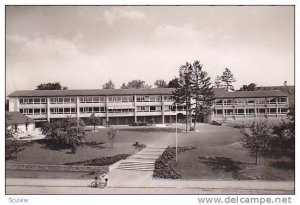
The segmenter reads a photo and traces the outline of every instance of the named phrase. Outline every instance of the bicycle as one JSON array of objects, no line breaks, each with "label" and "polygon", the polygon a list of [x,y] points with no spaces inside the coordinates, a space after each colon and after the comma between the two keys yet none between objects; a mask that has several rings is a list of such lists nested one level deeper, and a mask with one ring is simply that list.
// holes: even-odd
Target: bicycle
[{"label": "bicycle", "polygon": [[107,174],[103,174],[105,175],[97,176],[93,179],[95,180],[91,182],[91,187],[94,188],[98,187],[103,188],[107,186],[108,179],[106,175]]}]

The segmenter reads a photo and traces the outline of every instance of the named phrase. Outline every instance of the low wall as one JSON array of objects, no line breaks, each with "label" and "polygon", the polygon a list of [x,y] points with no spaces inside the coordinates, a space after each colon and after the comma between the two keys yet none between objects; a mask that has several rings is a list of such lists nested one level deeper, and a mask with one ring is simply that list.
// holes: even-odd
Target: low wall
[{"label": "low wall", "polygon": [[107,172],[109,171],[109,167],[107,166],[88,166],[68,165],[55,165],[35,164],[7,164],[6,166],[6,170],[14,170],[33,171],[56,171],[75,172],[88,172],[92,171],[103,172]]}]

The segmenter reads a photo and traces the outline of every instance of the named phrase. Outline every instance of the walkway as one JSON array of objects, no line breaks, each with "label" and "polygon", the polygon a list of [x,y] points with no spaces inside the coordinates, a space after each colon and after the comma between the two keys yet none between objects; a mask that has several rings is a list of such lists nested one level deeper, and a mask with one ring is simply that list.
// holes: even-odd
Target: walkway
[{"label": "walkway", "polygon": [[118,165],[116,169],[111,170],[109,174],[109,186],[112,187],[120,186],[132,183],[133,182],[137,183],[143,186],[143,181],[151,181],[156,159],[158,159],[166,148],[160,147],[147,147],[139,152],[129,157]]}]

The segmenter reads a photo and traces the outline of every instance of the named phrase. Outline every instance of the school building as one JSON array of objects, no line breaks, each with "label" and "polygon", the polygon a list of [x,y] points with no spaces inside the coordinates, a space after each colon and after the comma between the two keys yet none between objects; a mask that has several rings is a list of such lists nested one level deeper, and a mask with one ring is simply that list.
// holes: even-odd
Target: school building
[{"label": "school building", "polygon": [[[151,122],[161,124],[175,122],[176,115],[185,116],[185,105],[178,105],[176,110],[172,93],[174,88],[155,88],[153,89],[105,89],[83,90],[29,90],[15,91],[9,95],[9,111],[16,111],[25,114],[37,122],[60,118],[66,118],[67,116],[74,117],[78,119],[86,119],[90,117],[92,113],[101,118],[103,125],[109,124],[130,124],[134,122]],[[244,91],[228,92],[220,88],[214,88],[215,98],[211,116],[205,116],[206,123],[212,120],[230,119],[232,120],[237,119],[263,117],[283,117],[287,116],[289,105],[287,94],[279,90],[257,91]]]}]

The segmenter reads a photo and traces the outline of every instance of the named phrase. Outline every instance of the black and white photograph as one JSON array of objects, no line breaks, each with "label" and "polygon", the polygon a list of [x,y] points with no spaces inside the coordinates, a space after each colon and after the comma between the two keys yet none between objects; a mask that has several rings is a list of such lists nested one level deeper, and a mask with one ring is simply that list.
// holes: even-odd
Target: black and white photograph
[{"label": "black and white photograph", "polygon": [[[74,5],[12,5],[5,6],[5,90],[2,97],[5,102],[4,142],[5,150],[5,195],[210,195],[278,195],[273,204],[290,204],[291,196],[295,194],[295,5]],[[198,198],[198,204],[214,204],[203,198]],[[249,198],[244,203],[254,203]],[[11,204],[18,204],[15,197]]]}]

